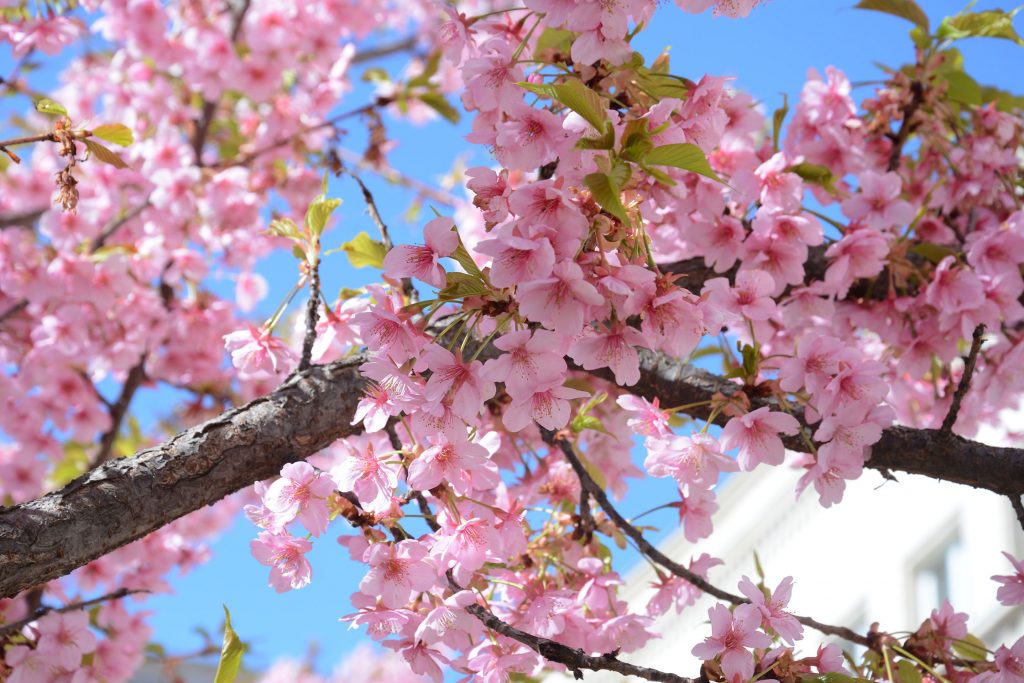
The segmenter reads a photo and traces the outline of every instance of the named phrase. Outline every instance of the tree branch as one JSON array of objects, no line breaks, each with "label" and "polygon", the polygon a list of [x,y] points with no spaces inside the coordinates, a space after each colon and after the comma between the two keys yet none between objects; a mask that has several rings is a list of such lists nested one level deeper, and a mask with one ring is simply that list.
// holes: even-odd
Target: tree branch
[{"label": "tree branch", "polygon": [[[699,575],[669,558],[647,540],[640,531],[621,515],[599,485],[593,479],[577,455],[571,443],[548,430],[540,428],[543,440],[553,448],[558,448],[567,460],[579,479],[582,488],[590,494],[619,529],[636,543],[641,552],[676,575],[708,594],[736,605],[750,602],[745,597],[733,594],[716,587]],[[853,631],[849,628],[824,624],[808,617],[796,616],[797,621],[826,634],[837,636],[869,648],[871,643],[868,638]]]},{"label": "tree branch", "polygon": [[144,353],[137,363],[130,370],[122,386],[121,391],[116,401],[108,406],[111,419],[111,426],[101,437],[99,449],[90,465],[91,469],[109,460],[112,454],[114,444],[120,431],[121,425],[128,412],[129,407],[135,393],[139,389],[146,377],[145,370],[146,354]]},{"label": "tree branch", "polygon": [[313,263],[309,265],[309,297],[307,302],[304,338],[298,370],[303,371],[311,367],[311,360],[312,350],[316,340],[316,329],[319,319],[320,288],[319,265],[319,254],[316,254]]},{"label": "tree branch", "polygon": [[[357,174],[347,171],[349,175],[353,178],[360,188],[369,213],[372,219],[376,225],[381,235],[383,243],[387,251],[390,251],[394,246],[387,227],[381,217],[374,198],[372,194],[368,188]],[[401,279],[402,290],[409,299],[415,301],[416,299],[416,290],[411,278],[406,277]]]},{"label": "tree branch", "polygon": [[[0,510],[0,597],[10,597],[27,588],[65,574],[180,517],[259,480],[276,475],[283,464],[305,458],[340,438],[362,430],[349,425],[365,385],[357,367],[368,358],[361,355],[295,374],[273,393],[180,434],[162,445],[101,466],[62,489],[25,504]],[[936,430],[899,427],[886,428],[865,466],[880,470],[898,470],[1017,496],[1024,494],[1024,450],[989,446]],[[714,393],[734,394],[741,386],[663,354],[640,350],[641,381],[629,391],[650,399],[659,396],[663,405],[681,405],[710,400]],[[791,450],[806,451],[809,447],[798,437],[784,441]],[[708,407],[699,405],[687,411],[695,418],[708,418]],[[480,354],[482,359],[496,355],[492,346]],[[601,369],[591,374],[608,380],[610,373]],[[772,403],[755,397],[754,407]]]},{"label": "tree branch", "polygon": [[149,590],[121,588],[116,591],[88,600],[70,604],[57,608],[44,606],[33,610],[31,615],[19,621],[0,626],[0,640],[19,631],[25,626],[37,620],[49,612],[64,613],[84,609],[105,602],[123,598],[129,595],[149,592]]},{"label": "tree branch", "polygon": [[972,376],[975,370],[978,356],[982,345],[985,328],[985,324],[979,324],[974,330],[969,354],[964,359],[964,370],[953,396],[949,410],[941,425],[940,431],[950,433],[957,419],[962,401],[970,387]]},{"label": "tree branch", "polygon": [[29,303],[27,299],[21,299],[12,305],[6,310],[0,313],[0,323],[2,323],[8,319],[19,313],[28,307]]}]

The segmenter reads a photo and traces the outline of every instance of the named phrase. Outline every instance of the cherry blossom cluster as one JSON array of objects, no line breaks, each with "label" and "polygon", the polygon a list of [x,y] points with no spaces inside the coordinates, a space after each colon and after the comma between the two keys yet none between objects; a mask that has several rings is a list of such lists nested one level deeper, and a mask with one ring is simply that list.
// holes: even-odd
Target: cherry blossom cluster
[{"label": "cherry blossom cluster", "polygon": [[[448,668],[491,683],[556,667],[530,637],[617,659],[656,638],[655,617],[692,606],[721,561],[695,550],[686,567],[659,567],[656,593],[644,607],[623,600],[612,548],[631,535],[608,501],[594,499],[585,477],[620,501],[642,475],[672,479],[681,532],[694,544],[712,533],[719,480],[766,466],[792,465],[797,494],[813,485],[824,508],[839,502],[890,424],[938,428],[951,415],[956,433],[968,436],[1018,402],[1024,379],[1024,215],[1016,186],[1024,121],[997,104],[956,100],[955,54],[939,41],[917,46],[915,61],[858,104],[842,71],[812,72],[795,107],[772,115],[722,77],[676,77],[665,54],[648,63],[629,43],[655,13],[654,1],[533,0],[513,4],[254,0],[236,4],[90,0],[81,14],[3,15],[0,34],[17,56],[71,50],[80,36],[95,35],[113,48],[73,56],[55,93],[73,127],[92,120],[119,121],[138,139],[105,166],[92,150],[70,181],[58,151],[44,144],[0,175],[0,214],[38,229],[0,230],[0,390],[0,495],[6,505],[30,500],[101,463],[156,443],[159,433],[132,422],[127,409],[137,391],[163,386],[188,393],[172,424],[183,428],[264,393],[307,364],[357,358],[366,387],[349,426],[357,433],[255,485],[253,495],[192,514],[33,593],[0,602],[2,622],[18,622],[54,599],[71,606],[85,592],[167,591],[166,574],[207,560],[206,542],[242,507],[259,530],[250,547],[276,592],[301,589],[313,580],[308,551],[331,534],[366,571],[344,620],[392,649],[381,677],[399,656],[413,673],[439,682]],[[416,56],[400,78],[378,77],[374,102],[362,107],[372,140],[364,161],[379,168],[389,146],[380,111],[420,121],[444,113],[451,95],[472,118],[469,142],[488,148],[497,164],[465,170],[465,198],[424,225],[422,244],[369,243],[384,280],[328,302],[319,291],[318,268],[333,265],[319,241],[333,206],[314,161],[333,170],[338,117],[363,38],[378,28],[414,31]],[[769,588],[762,578],[710,610],[710,635],[692,650],[711,681],[780,680],[833,673],[886,680],[892,647],[917,674],[984,683],[1024,682],[1024,639],[979,655],[963,615],[946,603],[905,640],[874,630],[858,636],[869,649],[861,664],[846,662],[835,644],[803,658],[794,650],[808,620],[787,612],[793,578]],[[126,681],[142,655],[149,627],[115,600],[96,610],[49,611],[5,638],[0,674],[14,681]],[[719,358],[725,381],[709,400],[666,406],[649,390],[651,366]],[[245,318],[270,292],[256,265],[278,249],[298,257],[297,285],[265,322]],[[745,17],[759,0],[678,0],[682,10]],[[1014,574],[993,576],[1002,604],[1024,604],[1024,564],[1009,554]],[[74,213],[53,205],[55,173],[75,190]],[[285,317],[292,297],[305,286],[313,316]],[[301,667],[284,664],[267,680],[319,680]],[[234,302],[212,291],[224,277],[234,282]],[[55,126],[40,112],[29,120],[42,130]],[[642,470],[631,452],[643,444]]]}]

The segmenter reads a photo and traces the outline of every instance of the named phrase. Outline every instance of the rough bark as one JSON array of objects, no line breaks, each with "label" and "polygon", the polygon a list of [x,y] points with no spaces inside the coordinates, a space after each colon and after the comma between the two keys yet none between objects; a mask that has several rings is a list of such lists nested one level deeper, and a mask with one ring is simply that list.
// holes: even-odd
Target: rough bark
[{"label": "rough bark", "polygon": [[[60,490],[25,504],[0,510],[0,597],[10,597],[26,589],[65,574],[184,515],[259,480],[276,475],[283,464],[309,456],[334,441],[358,431],[350,424],[364,385],[357,366],[366,359],[362,356],[324,366],[316,366],[292,377],[271,394],[175,436],[166,443],[131,457],[109,462]],[[886,430],[866,466],[883,471],[898,470],[1017,496],[1024,494],[1024,450],[992,447],[939,431],[894,427]],[[715,392],[733,393],[742,387],[691,365],[648,351],[641,351],[641,381],[629,390],[648,399],[658,397],[664,407],[708,401]],[[789,438],[785,444],[796,451],[808,448],[799,438]],[[707,405],[686,411],[698,419],[708,417]],[[594,371],[593,375],[609,378],[607,371]],[[490,356],[494,349],[486,349],[481,357]],[[754,397],[755,406],[766,402]]]},{"label": "rough bark", "polygon": [[274,476],[285,463],[301,459],[354,432],[351,422],[363,385],[357,366],[366,359],[359,357],[325,366],[314,367],[289,379],[272,393],[175,436],[165,443],[132,456],[110,461],[57,491],[25,504],[0,510],[0,596],[10,597],[30,587],[60,577],[98,557],[135,540],[188,513],[212,503],[256,481]]}]

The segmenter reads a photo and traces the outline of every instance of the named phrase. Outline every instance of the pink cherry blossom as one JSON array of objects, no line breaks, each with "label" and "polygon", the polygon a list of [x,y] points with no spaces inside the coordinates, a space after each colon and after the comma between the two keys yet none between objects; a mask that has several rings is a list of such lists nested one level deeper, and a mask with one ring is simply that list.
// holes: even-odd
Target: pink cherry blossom
[{"label": "pink cherry blossom", "polygon": [[791,596],[793,580],[791,576],[783,579],[775,590],[768,595],[744,576],[739,584],[739,589],[761,613],[762,625],[765,629],[769,628],[779,635],[786,643],[792,644],[802,638],[803,628],[794,616],[782,610],[787,606]]},{"label": "pink cherry blossom", "polygon": [[498,469],[489,459],[487,450],[478,444],[470,442],[464,434],[451,440],[442,435],[432,440],[432,445],[421,453],[409,466],[408,484],[418,490],[430,490],[443,481],[450,482],[457,494],[468,495],[475,490],[487,490],[493,488],[500,480]]},{"label": "pink cherry blossom", "polygon": [[550,430],[562,429],[568,423],[570,415],[569,400],[587,397],[588,393],[564,386],[561,379],[555,379],[535,385],[529,393],[517,398],[513,397],[513,402],[504,410],[503,421],[505,428],[512,432],[517,432],[525,429],[533,419],[543,427]]},{"label": "pink cherry blossom", "polygon": [[796,419],[785,413],[773,412],[767,407],[762,407],[743,415],[731,418],[723,429],[721,443],[724,450],[738,449],[739,453],[737,460],[741,469],[748,472],[759,464],[778,465],[782,463],[784,458],[784,446],[778,434],[794,435],[799,432],[800,426]]},{"label": "pink cherry blossom", "polygon": [[1002,553],[1011,564],[1016,573],[1012,575],[996,575],[991,578],[1001,585],[997,592],[997,599],[1003,604],[1008,606],[1024,604],[1024,560],[1017,560],[1008,552]]},{"label": "pink cherry blossom", "polygon": [[528,330],[520,330],[503,335],[494,341],[494,346],[506,353],[486,362],[486,372],[493,380],[504,382],[507,390],[513,398],[524,398],[533,394],[533,386],[555,380],[562,382],[567,367],[562,353],[557,352],[561,344],[559,339],[554,333],[544,330],[538,330],[532,333]]},{"label": "pink cherry blossom", "polygon": [[281,471],[281,477],[271,484],[263,497],[266,508],[278,516],[279,523],[285,523],[297,517],[306,529],[315,536],[320,536],[326,529],[329,521],[326,500],[334,491],[335,484],[330,478],[317,472],[312,466],[305,462],[286,464]]},{"label": "pink cherry blossom", "polygon": [[589,307],[602,305],[604,300],[595,287],[584,279],[582,269],[575,263],[570,261],[556,264],[553,268],[550,277],[524,282],[517,287],[520,310],[532,320],[544,324],[559,334],[566,336],[578,335],[583,328],[585,318],[589,319]]},{"label": "pink cherry blossom", "polygon": [[754,672],[754,656],[747,648],[768,647],[771,643],[770,637],[757,630],[763,617],[757,606],[746,604],[738,605],[732,613],[723,604],[717,604],[708,610],[713,634],[692,649],[693,655],[707,661],[719,656],[723,672],[729,681],[737,677],[742,681],[750,679]]},{"label": "pink cherry blossom", "polygon": [[361,446],[355,447],[346,442],[341,442],[346,453],[340,464],[331,469],[330,475],[340,491],[350,491],[354,493],[364,509],[370,512],[383,513],[391,507],[391,497],[397,484],[401,464],[395,455],[388,453],[378,454],[372,441]]},{"label": "pink cherry blossom", "polygon": [[645,345],[645,340],[642,334],[636,330],[623,324],[619,324],[610,328],[590,331],[575,342],[569,350],[569,354],[577,364],[587,370],[606,367],[612,370],[616,383],[622,386],[631,386],[640,380],[639,357],[635,347]]},{"label": "pink cherry blossom", "polygon": [[63,613],[51,612],[40,618],[36,625],[39,635],[37,648],[40,655],[44,656],[51,665],[71,670],[79,669],[83,656],[94,651],[98,640],[89,628],[89,615],[84,609]]},{"label": "pink cherry blossom", "polygon": [[239,376],[246,379],[264,379],[275,376],[284,376],[292,363],[296,360],[291,350],[268,329],[257,329],[251,326],[246,329],[233,332],[224,336],[224,346],[231,354],[233,365],[239,370]]},{"label": "pink cherry blossom", "polygon": [[883,230],[908,224],[914,217],[914,209],[910,203],[899,198],[902,189],[899,175],[893,172],[881,174],[873,171],[866,171],[858,177],[860,185],[859,192],[841,203],[843,212],[851,220],[860,221],[868,228],[874,230]]},{"label": "pink cherry blossom", "polygon": [[659,398],[654,396],[653,402],[649,402],[644,398],[628,394],[624,394],[616,399],[616,403],[624,410],[638,414],[637,417],[631,417],[626,424],[637,434],[650,437],[663,437],[670,435],[669,418],[667,413],[660,409]]},{"label": "pink cherry blossom", "polygon": [[250,544],[251,552],[258,562],[271,567],[269,585],[279,593],[302,588],[310,583],[313,569],[304,555],[312,549],[312,544],[307,540],[296,538],[285,532],[276,533],[262,530]]},{"label": "pink cherry blossom", "polygon": [[415,277],[437,288],[443,288],[446,283],[445,270],[438,262],[439,258],[450,256],[458,246],[459,240],[457,233],[453,232],[454,222],[450,217],[437,217],[427,223],[424,229],[425,246],[399,245],[390,250],[384,257],[383,268],[386,275],[396,278]]},{"label": "pink cherry blossom", "polygon": [[722,454],[718,442],[708,434],[695,433],[690,436],[678,436],[670,435],[659,438],[648,438],[646,444],[649,453],[645,461],[644,466],[652,476],[659,477],[671,476],[682,486],[688,484],[710,486],[716,483],[721,472],[733,472],[739,469],[736,461]]},{"label": "pink cherry blossom", "polygon": [[412,540],[407,540],[396,543],[375,543],[367,552],[364,560],[371,568],[360,583],[360,591],[369,596],[377,596],[385,607],[396,608],[405,606],[410,600],[414,592],[429,590],[434,585],[437,576],[436,571],[426,560],[428,550],[422,543]]}]

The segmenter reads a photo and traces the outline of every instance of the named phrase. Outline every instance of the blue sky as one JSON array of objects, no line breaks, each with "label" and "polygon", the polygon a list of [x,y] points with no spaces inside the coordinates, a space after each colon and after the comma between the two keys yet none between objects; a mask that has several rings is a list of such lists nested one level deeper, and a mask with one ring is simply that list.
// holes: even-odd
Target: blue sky
[{"label": "blue sky", "polygon": [[[913,59],[908,23],[893,17],[851,9],[855,0],[772,0],[742,21],[684,14],[668,2],[662,4],[650,26],[633,44],[650,59],[671,45],[672,72],[697,80],[704,74],[736,76],[735,85],[753,94],[769,113],[781,104],[783,92],[795,103],[810,66],[822,71],[831,64],[843,69],[854,82],[879,80],[881,73],[874,63],[897,66]],[[254,647],[245,664],[261,669],[280,656],[303,657],[312,641],[320,643],[319,667],[327,670],[366,637],[336,620],[350,610],[348,599],[363,574],[332,539],[345,531],[343,522],[316,543],[312,556],[314,582],[306,589],[281,595],[266,587],[268,570],[251,559],[247,546],[257,530],[243,518],[213,546],[214,560],[181,578],[173,578],[174,595],[152,597],[144,606],[153,611],[154,639],[172,652],[190,651],[201,643],[194,630],[198,626],[216,634],[222,619],[221,603],[229,606],[236,631]],[[393,167],[434,185],[451,167],[457,155],[470,150],[462,138],[468,130],[468,120],[455,127],[440,120],[425,127],[389,120],[387,128],[400,145],[388,156]],[[967,69],[981,84],[992,84],[1019,93],[1024,91],[1024,52],[1006,40],[970,40],[960,43]],[[423,220],[410,224],[402,218],[411,200],[410,194],[368,173],[363,174],[396,241],[414,241]],[[345,201],[326,240],[328,247],[336,246],[362,230],[376,234],[353,182],[332,180],[331,192]],[[295,266],[290,256],[282,253],[268,260],[260,270],[270,281],[272,294],[258,312],[267,316],[294,282]],[[357,287],[373,280],[373,272],[353,270],[342,255],[334,255],[323,264],[324,289],[329,297],[340,287]],[[670,498],[673,489],[662,481],[636,485],[621,510],[629,516]],[[136,406],[144,423],[152,423],[167,404],[168,394],[158,391],[141,394]],[[962,9],[964,2],[945,0],[920,0],[933,21]],[[354,124],[344,146],[361,151],[366,137]],[[361,85],[343,104],[344,110],[366,102],[367,88]],[[27,107],[21,99],[0,102],[0,115]],[[0,73],[8,74],[12,63],[7,48],[0,50]],[[647,517],[647,522],[671,527],[673,513]],[[52,70],[32,80],[37,87],[47,88],[54,78]],[[211,286],[225,294],[232,292],[232,282],[224,280]],[[635,558],[626,556],[617,566],[623,574]],[[478,149],[470,159],[471,163],[489,163]],[[871,85],[857,89],[857,98],[871,95]],[[976,9],[997,7],[999,3],[979,2]],[[391,60],[383,65],[397,70],[400,60]]]}]

